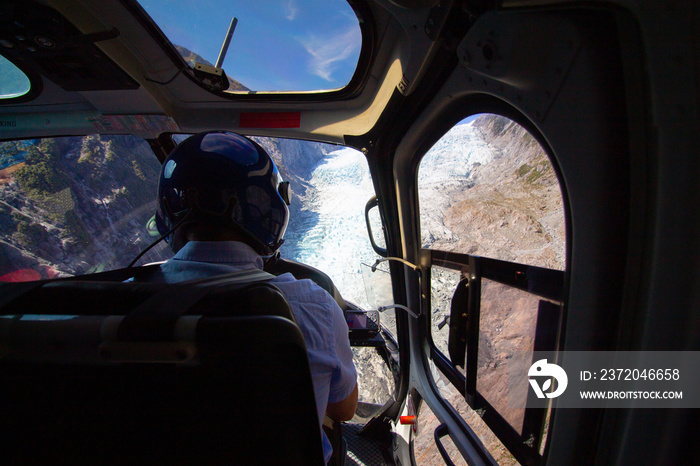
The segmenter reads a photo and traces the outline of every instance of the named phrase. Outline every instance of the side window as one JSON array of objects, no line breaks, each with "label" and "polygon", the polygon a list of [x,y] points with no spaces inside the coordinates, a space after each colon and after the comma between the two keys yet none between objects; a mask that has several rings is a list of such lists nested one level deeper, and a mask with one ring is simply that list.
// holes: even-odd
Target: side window
[{"label": "side window", "polygon": [[[487,445],[494,442],[483,440],[494,430],[516,460],[522,462],[540,454],[546,441],[547,414],[539,410],[511,407],[508,397],[527,398],[527,376],[523,377],[523,384],[509,383],[509,371],[514,367],[526,373],[531,363],[533,350],[554,351],[556,331],[563,307],[563,271],[565,267],[565,220],[562,193],[552,164],[537,140],[517,123],[497,115],[484,114],[470,117],[457,124],[438,141],[423,158],[419,171],[419,194],[422,246],[431,259],[429,298],[432,359],[435,363],[434,377],[445,382],[437,384]],[[470,422],[472,410],[478,410],[486,424]],[[503,457],[503,445],[491,452],[496,456]]]}]

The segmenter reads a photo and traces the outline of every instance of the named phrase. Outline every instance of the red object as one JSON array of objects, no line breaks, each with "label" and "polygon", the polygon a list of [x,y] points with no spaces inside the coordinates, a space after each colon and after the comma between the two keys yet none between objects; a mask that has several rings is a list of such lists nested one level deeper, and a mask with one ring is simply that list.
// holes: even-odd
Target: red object
[{"label": "red object", "polygon": [[415,425],[417,416],[400,416],[400,424],[403,425]]},{"label": "red object", "polygon": [[239,114],[239,128],[300,128],[300,112],[243,112]]},{"label": "red object", "polygon": [[20,282],[35,281],[43,279],[41,275],[38,271],[32,269],[22,269],[0,276],[0,282]]}]

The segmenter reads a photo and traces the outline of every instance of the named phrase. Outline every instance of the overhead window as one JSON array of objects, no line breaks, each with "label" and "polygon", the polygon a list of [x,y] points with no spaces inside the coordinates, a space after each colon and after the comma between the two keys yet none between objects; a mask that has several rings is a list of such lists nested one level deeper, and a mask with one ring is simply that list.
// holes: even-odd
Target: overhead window
[{"label": "overhead window", "polygon": [[266,2],[228,1],[172,2],[161,0],[141,0],[141,4],[191,67],[198,63],[212,66],[216,64],[233,18],[237,21],[224,61],[221,65],[229,79],[229,91],[313,91],[341,89],[349,83],[356,69],[362,44],[360,26],[354,11],[346,2],[281,0]]},{"label": "overhead window", "polygon": [[[0,99],[10,99],[23,96],[29,92],[31,86],[29,78],[18,68],[12,63],[0,54]],[[4,44],[0,41],[0,46],[7,46]]]}]

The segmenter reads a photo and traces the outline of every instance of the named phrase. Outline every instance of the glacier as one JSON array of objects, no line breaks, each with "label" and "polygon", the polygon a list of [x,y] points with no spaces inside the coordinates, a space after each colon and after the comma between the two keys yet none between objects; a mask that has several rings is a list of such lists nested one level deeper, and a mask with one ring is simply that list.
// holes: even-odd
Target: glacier
[{"label": "glacier", "polygon": [[344,298],[362,307],[367,307],[361,273],[361,263],[372,264],[377,257],[369,242],[364,217],[364,207],[367,200],[375,194],[364,154],[354,149],[344,148],[332,152],[315,167],[309,180],[312,193],[306,196],[308,200],[291,220],[285,243],[280,250],[282,256],[316,267],[329,275]]}]

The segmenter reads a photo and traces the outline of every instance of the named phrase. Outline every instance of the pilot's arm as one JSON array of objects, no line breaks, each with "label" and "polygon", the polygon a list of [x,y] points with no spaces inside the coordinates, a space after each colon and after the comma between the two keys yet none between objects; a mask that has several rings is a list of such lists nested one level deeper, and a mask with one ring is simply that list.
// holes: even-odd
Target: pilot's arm
[{"label": "pilot's arm", "polygon": [[333,403],[329,402],[327,407],[326,414],[335,421],[349,421],[354,415],[357,407],[358,397],[358,387],[356,383],[354,390],[348,397],[341,401]]},{"label": "pilot's arm", "polygon": [[336,421],[347,421],[353,417],[357,406],[358,396],[357,373],[353,361],[353,353],[349,342],[347,322],[345,320],[344,314],[337,305],[333,313],[333,323],[335,339],[335,351],[337,359],[337,365],[333,372],[326,414]]}]

